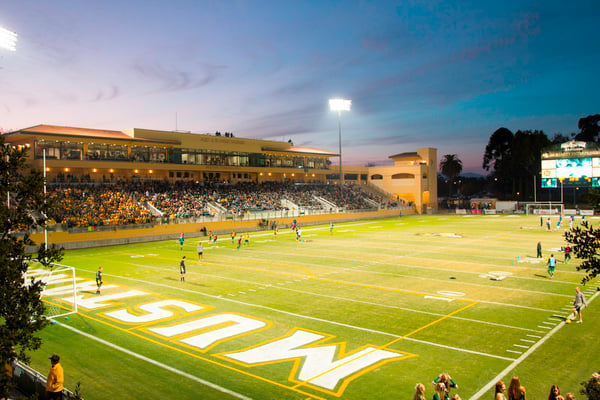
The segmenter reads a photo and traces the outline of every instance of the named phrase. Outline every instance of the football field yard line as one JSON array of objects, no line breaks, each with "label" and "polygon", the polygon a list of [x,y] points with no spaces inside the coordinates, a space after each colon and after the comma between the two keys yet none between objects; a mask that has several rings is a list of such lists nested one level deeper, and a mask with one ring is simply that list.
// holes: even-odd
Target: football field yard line
[{"label": "football field yard line", "polygon": [[[425,267],[415,264],[398,263],[393,261],[385,261],[361,260],[360,263],[367,264],[372,264],[392,266],[398,266],[412,269],[416,269],[432,271],[451,272],[456,272],[455,270],[448,268]],[[476,266],[486,266],[490,268],[516,268],[520,270],[530,270],[533,272],[546,272],[545,268],[524,267],[512,265],[503,265],[466,262],[460,261],[460,265],[470,264]],[[302,253],[295,256],[299,257],[322,258],[338,261],[344,261],[349,259],[346,257],[337,257],[329,255],[313,254]],[[289,253],[275,252],[253,251],[253,255],[257,254],[272,255],[289,256]],[[540,278],[511,275],[510,279],[521,280],[527,280],[540,281]],[[300,261],[295,263],[310,266],[322,268],[324,267],[331,268],[343,268],[327,265],[327,266],[311,263],[307,263]],[[354,271],[381,274],[395,275],[394,273],[362,270],[353,268]],[[475,275],[479,275],[483,273],[482,271],[458,271],[461,273]],[[406,259],[407,258],[419,258],[410,256],[404,256],[386,255],[386,257]],[[559,271],[562,273],[569,273],[584,276],[583,273],[576,271]],[[252,258],[265,263],[264,259],[256,257],[244,257],[244,259]],[[571,284],[571,282],[556,280],[555,283]],[[424,258],[430,261],[435,261],[438,259]],[[397,275],[404,276],[417,277],[411,275]]]},{"label": "football field yard line", "polygon": [[[289,291],[313,296],[322,297],[375,306],[377,307],[388,308],[410,312],[435,316],[444,316],[442,314],[392,305],[365,301],[344,297],[330,295],[287,287],[283,286],[267,285],[263,283],[251,281],[243,279],[233,278],[210,274],[203,273],[200,275],[214,278],[260,286],[267,286],[271,288],[285,291]],[[480,320],[456,316],[450,318],[455,319],[512,329],[534,332],[539,332],[538,330]],[[518,306],[520,307],[537,311],[554,313],[556,310],[549,310],[524,306]],[[494,304],[504,306],[516,306],[511,304],[481,301],[477,300],[479,303]],[[143,267],[153,269],[164,270],[164,268],[135,264]],[[297,282],[310,279],[307,277],[303,277],[302,280],[294,280]],[[179,289],[181,288],[168,286],[174,289]],[[253,288],[248,291],[255,291]],[[134,278],[125,278],[129,280]],[[468,299],[471,301],[476,301],[472,299]],[[194,274],[193,272],[188,274]]]},{"label": "football field yard line", "polygon": [[158,367],[209,387],[223,393],[231,395],[233,397],[243,400],[252,400],[252,398],[246,396],[195,376],[165,364],[129,350],[117,345],[100,338],[59,322],[57,322],[59,326],[70,330],[89,339],[96,341],[106,346],[154,365]]},{"label": "football field yard line", "polygon": [[[397,334],[391,333],[373,329],[358,326],[306,315],[282,310],[271,307],[246,302],[221,296],[213,295],[188,289],[175,287],[160,283],[141,280],[136,278],[126,277],[120,277],[121,279],[128,280],[181,291],[238,304],[254,308],[258,308],[304,319],[321,322],[329,324],[367,332],[397,338],[402,338]],[[413,341],[419,343],[453,350],[487,357],[508,360],[512,360],[502,356],[465,349],[412,338],[409,337],[404,340]],[[476,303],[469,300],[470,303]]]},{"label": "football field yard line", "polygon": [[[495,377],[491,379],[488,383],[472,396],[469,400],[477,400],[481,398],[487,391],[494,387],[497,381],[501,379],[511,371],[515,368],[535,351],[565,325],[565,322],[563,321],[532,346],[524,353],[520,357],[515,360],[502,371]],[[596,292],[587,303],[591,303],[600,293],[600,292]]]}]

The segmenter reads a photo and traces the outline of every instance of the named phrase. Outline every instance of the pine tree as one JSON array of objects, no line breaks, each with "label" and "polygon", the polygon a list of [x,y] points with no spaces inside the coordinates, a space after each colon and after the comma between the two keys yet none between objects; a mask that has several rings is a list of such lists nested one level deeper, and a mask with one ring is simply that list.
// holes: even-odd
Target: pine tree
[{"label": "pine tree", "polygon": [[575,257],[584,260],[575,269],[582,270],[586,272],[581,284],[585,284],[600,274],[600,229],[594,228],[585,221],[580,225],[575,227],[565,233],[565,239],[572,244],[572,250]]},{"label": "pine tree", "polygon": [[[35,249],[36,244],[30,237],[31,230],[45,226],[45,217],[52,206],[44,197],[44,178],[39,170],[27,170],[27,147],[16,147],[5,145],[5,140],[0,135],[0,397],[8,397],[13,384],[7,368],[16,358],[28,362],[27,352],[35,350],[41,346],[41,340],[35,333],[44,328],[48,323],[44,317],[44,304],[40,298],[44,283],[38,282],[25,284],[24,275],[31,261],[37,255],[26,252],[31,248]],[[39,247],[37,256],[45,267],[62,259],[63,250],[55,246],[47,247],[43,242]]]}]

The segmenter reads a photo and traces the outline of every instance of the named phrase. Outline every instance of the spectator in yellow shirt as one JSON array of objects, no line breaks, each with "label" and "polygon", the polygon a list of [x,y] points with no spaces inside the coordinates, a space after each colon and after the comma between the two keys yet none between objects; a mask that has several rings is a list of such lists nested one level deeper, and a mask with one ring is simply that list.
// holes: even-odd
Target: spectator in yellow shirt
[{"label": "spectator in yellow shirt", "polygon": [[55,399],[62,400],[62,395],[64,379],[64,374],[63,369],[59,362],[60,360],[60,356],[55,354],[50,357],[51,364],[51,368],[48,375],[46,383],[46,390],[48,399]]}]

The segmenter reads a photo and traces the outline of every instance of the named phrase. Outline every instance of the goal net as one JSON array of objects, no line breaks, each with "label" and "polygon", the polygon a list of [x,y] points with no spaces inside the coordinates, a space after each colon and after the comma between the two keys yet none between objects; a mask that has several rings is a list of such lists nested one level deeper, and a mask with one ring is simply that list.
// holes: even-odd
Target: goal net
[{"label": "goal net", "polygon": [[564,205],[561,203],[544,202],[544,203],[539,202],[537,203],[526,203],[526,215],[564,215]]},{"label": "goal net", "polygon": [[40,297],[45,304],[45,311],[44,315],[48,318],[57,318],[77,313],[77,290],[75,269],[73,267],[57,264],[51,264],[51,268],[44,268],[40,263],[36,263],[30,265],[25,275],[25,285],[29,284],[33,282],[42,281],[45,285]]}]

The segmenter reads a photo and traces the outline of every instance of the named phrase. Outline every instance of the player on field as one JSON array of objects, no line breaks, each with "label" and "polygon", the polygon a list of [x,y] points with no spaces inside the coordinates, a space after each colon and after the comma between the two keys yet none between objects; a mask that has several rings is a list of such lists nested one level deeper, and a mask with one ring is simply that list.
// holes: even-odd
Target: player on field
[{"label": "player on field", "polygon": [[197,247],[197,252],[199,260],[200,262],[203,258],[203,246],[201,241],[199,241]]},{"label": "player on field", "polygon": [[573,303],[574,304],[573,313],[574,316],[579,318],[580,319],[576,322],[578,323],[582,323],[582,314],[581,312],[582,308],[586,307],[587,305],[584,295],[581,292],[579,286],[574,289],[576,290],[576,294],[575,299]]},{"label": "player on field", "polygon": [[563,253],[564,251],[564,263],[566,263],[571,260],[571,249],[569,245],[567,244],[564,248]]},{"label": "player on field", "polygon": [[180,280],[181,282],[185,282],[186,268],[185,262],[186,256],[183,256],[180,262]]},{"label": "player on field", "polygon": [[102,274],[103,268],[101,265],[96,273],[96,279],[97,289],[96,294],[100,294],[102,283],[103,285],[103,279]]},{"label": "player on field", "polygon": [[551,279],[555,278],[554,277],[554,273],[556,266],[557,261],[553,254],[552,253],[547,262],[548,274],[549,274]]}]

